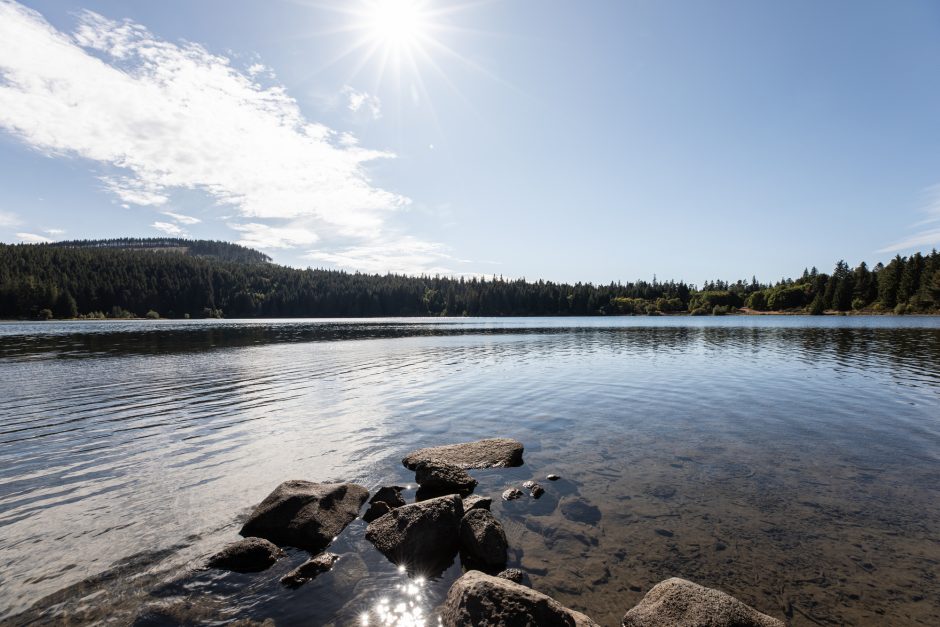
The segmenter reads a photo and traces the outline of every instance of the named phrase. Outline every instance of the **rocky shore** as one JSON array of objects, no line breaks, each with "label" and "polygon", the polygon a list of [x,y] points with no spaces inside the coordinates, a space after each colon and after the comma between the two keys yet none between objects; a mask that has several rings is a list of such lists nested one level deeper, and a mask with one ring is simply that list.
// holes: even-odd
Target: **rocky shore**
[{"label": "rocky shore", "polygon": [[[501,523],[490,510],[493,497],[473,494],[477,483],[468,470],[522,466],[523,444],[511,439],[498,438],[417,450],[404,457],[402,464],[416,473],[417,492],[414,503],[406,503],[401,486],[382,486],[371,495],[365,487],[351,483],[319,483],[292,479],[277,486],[252,512],[239,532],[242,537],[206,559],[205,567],[255,573],[266,570],[285,555],[282,547],[297,547],[311,553],[311,558],[280,579],[283,586],[298,587],[330,569],[343,556],[325,551],[356,517],[369,501],[362,518],[368,523],[364,536],[385,558],[415,577],[437,577],[459,557],[463,575],[454,582],[437,612],[444,627],[511,626],[553,627],[558,626],[585,627],[598,625],[590,618],[525,585],[525,572],[506,568],[510,548]],[[784,622],[762,613],[725,593],[672,577],[654,586],[636,606],[625,610],[621,627],[783,627]],[[538,499],[546,489],[533,479],[516,486],[506,486],[502,500]],[[559,480],[558,475],[546,475],[545,481]]]}]

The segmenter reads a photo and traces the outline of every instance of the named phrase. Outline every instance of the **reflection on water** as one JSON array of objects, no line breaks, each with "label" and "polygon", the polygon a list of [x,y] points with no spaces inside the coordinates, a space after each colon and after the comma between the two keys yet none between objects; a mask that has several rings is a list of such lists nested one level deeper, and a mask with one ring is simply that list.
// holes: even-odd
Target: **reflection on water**
[{"label": "reflection on water", "polygon": [[[273,618],[278,624],[438,624],[435,609],[460,571],[459,560],[438,577],[421,581],[397,570],[363,539],[365,523],[356,520],[329,549],[342,556],[332,571],[293,591],[277,581],[309,556],[295,549],[264,574],[243,574],[201,570],[201,559],[234,538],[248,510],[283,479],[350,480],[371,487],[412,482],[399,459],[412,448],[490,436],[513,436],[526,443],[525,466],[476,472],[479,494],[494,496],[493,512],[504,524],[511,547],[510,565],[525,570],[534,587],[611,625],[657,581],[676,574],[722,589],[796,624],[940,624],[940,346],[940,321],[932,318],[725,318],[511,319],[502,320],[233,322],[225,321],[0,324],[0,620],[22,625],[36,619],[159,625]],[[562,476],[540,500],[499,501],[502,489],[551,472]]]}]

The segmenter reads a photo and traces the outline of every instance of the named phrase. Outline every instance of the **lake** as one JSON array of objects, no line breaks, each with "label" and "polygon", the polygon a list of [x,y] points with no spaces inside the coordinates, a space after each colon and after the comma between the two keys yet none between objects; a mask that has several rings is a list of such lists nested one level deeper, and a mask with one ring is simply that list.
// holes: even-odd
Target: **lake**
[{"label": "lake", "polygon": [[[355,481],[369,488],[415,481],[399,460],[414,448],[499,436],[516,438],[526,444],[523,467],[472,472],[510,539],[510,564],[526,571],[534,587],[606,625],[615,625],[654,583],[674,575],[719,588],[792,625],[939,625],[940,613],[940,319],[925,317],[682,317],[3,323],[0,332],[0,623],[216,624],[237,619],[325,625],[358,624],[383,598],[429,618],[460,571],[459,560],[438,578],[410,580],[363,539],[364,521],[353,522],[329,549],[343,556],[332,571],[293,591],[277,580],[308,556],[294,549],[266,573],[246,574],[201,570],[201,560],[233,539],[251,508],[284,479]],[[561,476],[540,500],[498,501],[503,489],[552,472]],[[562,504],[583,502],[595,516],[572,516]]]}]

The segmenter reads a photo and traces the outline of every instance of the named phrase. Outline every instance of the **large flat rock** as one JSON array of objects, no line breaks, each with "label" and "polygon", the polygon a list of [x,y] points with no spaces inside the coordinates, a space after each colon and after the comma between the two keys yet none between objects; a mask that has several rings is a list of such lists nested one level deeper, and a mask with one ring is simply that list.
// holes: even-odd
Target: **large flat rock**
[{"label": "large flat rock", "polygon": [[522,465],[523,445],[516,440],[505,438],[495,438],[471,442],[426,448],[414,451],[403,458],[402,462],[404,466],[414,471],[421,462],[436,462],[453,465],[463,469],[479,469],[497,467],[510,467]]},{"label": "large flat rock", "polygon": [[239,533],[243,536],[264,538],[279,545],[293,546],[315,553],[322,551],[351,522],[357,517],[359,510],[369,495],[368,490],[360,485],[345,483],[317,483],[301,480],[291,480],[281,484],[256,507]]},{"label": "large flat rock", "polygon": [[702,586],[680,578],[670,578],[654,586],[638,604],[627,612],[622,621],[622,627],[786,627],[783,622],[760,612],[724,592]]},{"label": "large flat rock", "polygon": [[470,570],[451,586],[441,611],[441,619],[444,627],[600,627],[586,615],[565,607],[550,597],[507,579],[490,576],[478,571]]}]

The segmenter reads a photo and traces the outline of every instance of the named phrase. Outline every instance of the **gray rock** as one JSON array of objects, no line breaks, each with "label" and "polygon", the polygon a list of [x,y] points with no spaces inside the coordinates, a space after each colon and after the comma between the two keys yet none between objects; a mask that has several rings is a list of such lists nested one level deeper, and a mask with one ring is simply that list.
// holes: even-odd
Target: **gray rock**
[{"label": "gray rock", "polygon": [[561,508],[562,515],[569,520],[592,525],[598,524],[602,516],[600,510],[583,499],[577,498],[562,503]]},{"label": "gray rock", "polygon": [[452,561],[458,550],[458,534],[463,511],[462,501],[458,495],[448,495],[399,507],[370,523],[366,530],[366,538],[391,561],[418,570],[432,570],[443,569]]},{"label": "gray rock", "polygon": [[515,488],[509,488],[502,493],[502,499],[508,501],[517,499],[522,497],[523,493],[519,490]]},{"label": "gray rock", "polygon": [[470,494],[478,483],[465,470],[457,466],[433,460],[419,462],[416,466],[416,481],[421,487],[425,494],[437,495],[448,494]]},{"label": "gray rock", "polygon": [[622,621],[622,627],[785,627],[782,621],[761,613],[726,593],[699,585],[680,578],[670,578],[654,586],[638,604],[627,612]]},{"label": "gray rock", "polygon": [[440,614],[443,627],[600,627],[584,614],[566,608],[552,598],[506,579],[487,575],[478,571],[468,571],[451,586]]},{"label": "gray rock", "polygon": [[291,571],[280,579],[281,583],[289,587],[297,587],[313,579],[322,573],[330,570],[335,562],[340,559],[339,555],[326,552],[310,559]]},{"label": "gray rock", "polygon": [[420,461],[438,461],[454,465],[464,469],[519,466],[523,464],[522,456],[524,448],[522,444],[516,440],[503,438],[497,438],[472,442],[421,449],[408,454],[402,461],[403,465],[411,470],[415,470]]},{"label": "gray rock", "polygon": [[500,523],[489,510],[481,509],[474,509],[464,514],[460,524],[459,535],[460,547],[462,554],[470,564],[495,572],[505,568],[508,548],[508,544],[505,533]]},{"label": "gray rock", "polygon": [[358,515],[358,511],[368,497],[368,491],[363,487],[355,484],[341,483],[328,484],[297,480],[283,482],[255,508],[239,533],[244,536],[261,537],[280,545],[288,545],[319,553]]},{"label": "gray rock", "polygon": [[392,509],[405,505],[406,501],[400,493],[405,489],[400,486],[387,486],[379,489],[369,500],[370,506],[362,517],[366,522],[370,522],[389,512]]},{"label": "gray rock", "polygon": [[556,474],[551,474],[547,475],[546,479],[552,481],[556,481],[560,479],[560,476]]},{"label": "gray rock", "polygon": [[513,582],[522,585],[525,578],[525,574],[522,570],[514,568],[510,568],[499,572],[496,576]]},{"label": "gray rock", "polygon": [[492,503],[492,498],[476,495],[472,495],[463,497],[463,506],[465,513],[473,509],[484,509],[489,510]]},{"label": "gray rock", "polygon": [[535,481],[530,480],[523,483],[523,488],[530,490],[530,493],[533,498],[539,498],[545,491],[543,487]]},{"label": "gray rock", "polygon": [[286,554],[270,541],[256,537],[248,537],[228,545],[207,560],[207,565],[212,568],[224,569],[239,572],[258,572],[268,568]]}]

